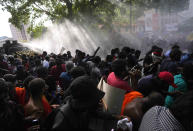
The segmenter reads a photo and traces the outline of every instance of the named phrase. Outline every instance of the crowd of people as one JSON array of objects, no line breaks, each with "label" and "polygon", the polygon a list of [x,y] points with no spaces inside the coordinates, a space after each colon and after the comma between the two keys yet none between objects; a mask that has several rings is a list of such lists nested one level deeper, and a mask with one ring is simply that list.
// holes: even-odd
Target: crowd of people
[{"label": "crowd of people", "polygon": [[[184,53],[178,45],[174,45],[171,49],[166,52],[160,47],[154,45],[150,51],[146,53],[145,57],[141,59],[141,51],[126,47],[112,49],[105,59],[95,55],[91,56],[80,50],[76,50],[75,56],[72,56],[70,51],[62,54],[49,54],[45,51],[41,54],[28,55],[24,54],[19,55],[17,54],[14,55],[2,54],[0,56],[0,131],[16,130],[20,131],[49,130],[64,130],[69,131],[73,130],[106,131],[110,130],[119,131],[183,131],[192,131],[193,129],[193,67],[193,53]],[[124,98],[122,102],[121,113],[113,114],[106,109],[104,99],[105,93],[112,93],[110,92],[104,92],[96,87],[102,79],[113,88],[117,88],[125,91]]]}]

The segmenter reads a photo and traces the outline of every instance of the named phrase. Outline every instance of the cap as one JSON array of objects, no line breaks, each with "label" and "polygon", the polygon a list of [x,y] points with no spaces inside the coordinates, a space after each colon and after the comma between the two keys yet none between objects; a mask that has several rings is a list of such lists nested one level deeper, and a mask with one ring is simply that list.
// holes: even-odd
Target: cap
[{"label": "cap", "polygon": [[163,71],[165,72],[160,72],[159,74],[159,78],[162,80],[166,81],[167,83],[175,88],[177,88],[177,86],[178,85],[174,84],[174,79],[173,75],[169,72]]}]

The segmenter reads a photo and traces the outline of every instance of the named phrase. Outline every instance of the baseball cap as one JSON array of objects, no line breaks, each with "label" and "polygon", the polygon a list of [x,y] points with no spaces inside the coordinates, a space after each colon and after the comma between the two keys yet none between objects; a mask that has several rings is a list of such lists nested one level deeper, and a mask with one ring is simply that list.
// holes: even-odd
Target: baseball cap
[{"label": "baseball cap", "polygon": [[164,71],[165,72],[160,72],[158,76],[159,76],[160,79],[166,81],[167,83],[175,88],[177,88],[177,86],[178,85],[174,84],[174,77],[170,72]]}]

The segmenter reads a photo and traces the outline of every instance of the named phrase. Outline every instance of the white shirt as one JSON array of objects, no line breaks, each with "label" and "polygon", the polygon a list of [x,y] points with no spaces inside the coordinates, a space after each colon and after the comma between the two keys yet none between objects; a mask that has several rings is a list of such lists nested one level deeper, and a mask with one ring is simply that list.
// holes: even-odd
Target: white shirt
[{"label": "white shirt", "polygon": [[49,66],[49,62],[45,60],[43,62],[43,67],[47,68],[48,70]]}]

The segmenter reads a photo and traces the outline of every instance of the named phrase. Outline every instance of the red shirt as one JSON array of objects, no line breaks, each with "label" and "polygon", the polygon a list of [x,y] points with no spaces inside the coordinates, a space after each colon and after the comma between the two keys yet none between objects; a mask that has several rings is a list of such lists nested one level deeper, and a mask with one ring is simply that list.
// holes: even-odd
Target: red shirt
[{"label": "red shirt", "polygon": [[65,64],[61,64],[61,68],[60,68],[57,66],[56,65],[51,68],[50,74],[56,78],[56,80],[59,80],[59,77],[62,72],[65,72]]},{"label": "red shirt", "polygon": [[120,79],[115,76],[114,72],[110,73],[107,79],[107,83],[112,86],[118,88],[128,91],[132,91],[132,89],[128,83],[129,82]]}]

